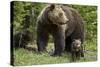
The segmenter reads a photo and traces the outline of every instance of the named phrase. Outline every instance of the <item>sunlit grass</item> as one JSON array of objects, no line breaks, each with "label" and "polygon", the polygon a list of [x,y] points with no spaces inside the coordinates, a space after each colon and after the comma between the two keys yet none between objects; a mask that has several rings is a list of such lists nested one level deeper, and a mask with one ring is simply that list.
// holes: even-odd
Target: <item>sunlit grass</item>
[{"label": "sunlit grass", "polygon": [[[48,52],[45,52],[41,54],[37,53],[37,51],[29,50],[21,48],[20,48],[16,50],[14,50],[14,63],[15,67],[17,64],[17,66],[22,65],[34,65],[47,64],[51,64],[66,63],[70,63],[70,59],[71,59],[70,55],[67,53],[63,53],[63,55],[59,57],[60,56],[54,57],[50,56],[50,52],[53,48],[54,44],[53,46],[53,43],[49,43],[48,46],[49,44],[48,48],[47,46]],[[85,53],[85,58],[82,58],[78,61],[76,62],[83,62],[96,61],[97,59],[97,49],[96,45],[97,47],[96,42],[85,42],[86,46],[86,50],[87,50]]]}]

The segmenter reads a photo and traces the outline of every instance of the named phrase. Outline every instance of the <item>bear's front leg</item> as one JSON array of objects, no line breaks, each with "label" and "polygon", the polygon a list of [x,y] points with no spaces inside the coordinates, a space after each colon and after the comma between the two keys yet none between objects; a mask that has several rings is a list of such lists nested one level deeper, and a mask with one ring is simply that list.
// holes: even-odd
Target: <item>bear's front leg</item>
[{"label": "bear's front leg", "polygon": [[62,53],[64,49],[65,45],[65,35],[63,31],[61,30],[62,31],[57,30],[59,31],[55,31],[55,33],[53,34],[54,42],[55,47],[54,45],[55,49],[53,56],[57,56],[55,55],[61,56]]},{"label": "bear's front leg", "polygon": [[[38,29],[37,34],[37,47],[39,52],[41,52],[46,51],[46,47],[48,42],[48,33],[44,31],[46,30],[42,30]],[[42,29],[42,28],[41,27],[41,29]]]}]

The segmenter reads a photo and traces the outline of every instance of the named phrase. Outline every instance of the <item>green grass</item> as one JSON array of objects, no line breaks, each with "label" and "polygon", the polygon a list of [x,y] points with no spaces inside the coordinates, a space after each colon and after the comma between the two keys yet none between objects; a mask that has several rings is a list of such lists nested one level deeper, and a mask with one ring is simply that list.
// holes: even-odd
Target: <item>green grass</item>
[{"label": "green grass", "polygon": [[[41,54],[37,53],[36,51],[24,49],[22,48],[18,48],[20,49],[14,50],[14,64],[15,66],[26,65],[34,65],[47,64],[51,64],[66,63],[70,63],[70,57],[71,59],[70,54],[66,53],[63,53],[63,55],[59,57],[60,56],[54,57],[50,56],[50,53],[49,52],[45,52]],[[78,61],[76,62],[83,62],[96,61],[97,59],[97,51],[96,42],[85,42],[86,46],[86,50],[89,50],[85,52],[85,58],[86,59],[82,58]],[[48,51],[52,51],[51,50],[53,47],[53,43],[49,43],[48,45],[50,46],[47,47]]]}]

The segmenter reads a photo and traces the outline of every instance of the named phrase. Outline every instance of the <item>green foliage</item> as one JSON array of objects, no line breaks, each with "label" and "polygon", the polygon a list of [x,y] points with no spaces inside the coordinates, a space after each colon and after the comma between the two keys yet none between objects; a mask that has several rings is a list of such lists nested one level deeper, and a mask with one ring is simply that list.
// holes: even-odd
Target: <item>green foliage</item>
[{"label": "green foliage", "polygon": [[95,6],[82,6],[76,5],[72,5],[72,7],[76,9],[77,11],[78,9],[78,11],[81,15],[82,16],[85,23],[86,36],[86,40],[91,40],[95,38],[96,40],[97,32],[97,7]]},{"label": "green foliage", "polygon": [[34,36],[34,39],[36,39],[36,21],[38,16],[40,12],[44,7],[45,6],[47,5],[45,4],[36,3],[28,2],[24,2],[14,1],[13,4],[14,2],[13,9],[14,17],[13,15],[14,18],[12,24],[13,22],[13,28],[14,26],[13,31],[14,35],[15,34],[19,32],[23,31],[24,24],[25,16],[28,16],[26,15],[30,16],[30,18],[29,20],[28,18],[29,22],[27,22],[29,26],[28,30],[31,32],[33,32]]}]

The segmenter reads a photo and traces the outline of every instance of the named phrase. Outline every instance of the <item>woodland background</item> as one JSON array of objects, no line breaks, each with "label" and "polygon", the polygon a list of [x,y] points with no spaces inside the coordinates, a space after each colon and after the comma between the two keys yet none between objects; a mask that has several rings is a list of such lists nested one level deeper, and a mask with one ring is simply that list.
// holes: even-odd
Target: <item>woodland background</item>
[{"label": "woodland background", "polygon": [[[28,26],[27,30],[28,29],[31,33],[32,31],[33,38],[33,42],[32,46],[36,46],[36,37],[37,39],[36,34],[37,36],[36,31],[37,24],[36,21],[38,16],[42,9],[47,5],[49,5],[45,3],[27,2],[26,2],[17,1],[13,2],[13,9],[10,9],[14,11],[12,13],[13,21],[12,19],[11,23],[13,27],[13,36],[22,31],[23,31],[24,26],[25,22],[24,22],[26,18],[25,17],[25,16],[29,16],[29,19],[27,20]],[[97,60],[97,8],[96,6],[80,5],[73,5],[69,4],[68,6],[69,6],[76,9],[79,12],[83,18],[84,19],[86,32],[85,33],[85,42],[84,42],[86,49],[86,55],[85,60],[82,59],[76,62],[95,61]],[[67,63],[71,61],[69,61],[69,57],[65,52],[64,55],[61,57],[53,57],[51,56],[47,53],[43,53],[42,55],[38,55],[35,51],[30,51],[26,49],[20,48],[18,50],[14,49],[14,65],[26,65],[47,64],[62,63]],[[52,37],[50,36],[49,45],[48,43],[48,48],[50,51],[53,45]],[[64,5],[66,5],[65,3]]]}]

